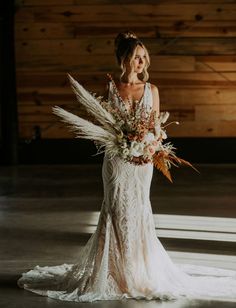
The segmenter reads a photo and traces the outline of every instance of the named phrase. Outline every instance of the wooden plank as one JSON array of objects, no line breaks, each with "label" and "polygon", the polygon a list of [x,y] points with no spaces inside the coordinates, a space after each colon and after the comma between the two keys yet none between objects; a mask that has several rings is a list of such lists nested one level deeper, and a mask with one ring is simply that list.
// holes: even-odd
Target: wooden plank
[{"label": "wooden plank", "polygon": [[[71,89],[69,81],[66,72],[41,72],[33,71],[31,72],[17,72],[17,82],[18,88],[31,88],[31,91],[33,91],[40,87],[46,88],[47,87],[65,87]],[[82,73],[78,72],[70,72],[73,77],[77,80],[84,86],[88,86],[96,84],[103,85],[109,80],[104,72],[93,72],[95,73],[87,72]]]},{"label": "wooden plank", "polygon": [[55,0],[49,0],[45,1],[35,0],[21,0],[19,1],[18,2],[19,6],[23,7],[32,6],[36,6],[34,7],[41,6],[56,6],[67,5],[71,5],[76,4],[75,0],[59,0],[61,1]]},{"label": "wooden plank", "polygon": [[[224,120],[230,121],[236,119],[236,106],[232,104],[232,105],[193,105],[182,106],[177,104],[173,105],[166,104],[162,103],[160,107],[161,107],[161,111],[166,110],[170,111],[170,120],[176,121],[189,120],[204,121],[213,120],[217,121]],[[52,107],[57,104],[48,104],[38,106],[32,103],[20,103],[18,106],[18,113],[22,122],[26,121],[34,121],[34,119],[41,119],[42,122],[48,121],[48,118],[52,119]],[[57,105],[73,113],[83,117],[89,118],[88,114],[80,104],[73,104],[69,103],[65,104],[58,103]]]},{"label": "wooden plank", "polygon": [[[217,21],[215,20],[236,21],[236,12],[234,3],[224,3],[223,5],[219,5],[219,3],[200,3],[195,4],[181,3],[168,3],[146,4],[123,4],[103,5],[61,6],[39,7],[22,7],[16,14],[16,21],[61,22],[66,22],[71,21],[81,23],[87,23],[94,22],[98,23],[103,22],[103,23],[108,22],[111,24],[115,21],[124,22],[132,22],[138,18],[140,22],[148,23],[148,25],[155,24],[156,21],[165,20],[176,22],[180,20],[184,20],[190,22],[199,22],[203,19]],[[116,15],[112,13],[116,11]]]},{"label": "wooden plank", "polygon": [[[17,71],[35,71],[33,70],[51,72],[55,71],[64,72],[75,71],[83,73],[89,70],[91,74],[94,72],[111,72],[119,69],[114,55],[106,55],[106,57],[99,55],[96,56],[96,62],[93,55],[82,56],[78,57],[66,57],[63,55],[58,54],[53,57],[35,55],[33,59],[29,59],[20,54],[16,55],[17,67]],[[163,55],[157,56],[152,54],[151,59],[151,65],[149,71],[150,73],[163,71],[166,72],[192,72],[196,71],[207,72],[212,72],[216,71],[223,72],[236,72],[236,56],[232,55],[210,56],[183,56]]]},{"label": "wooden plank", "polygon": [[[213,72],[154,72],[150,76],[149,82],[150,82],[160,87],[179,87],[196,87],[200,88],[207,87],[236,87],[236,72],[225,72],[223,73]],[[31,72],[17,72],[17,85],[20,92],[26,90],[23,88],[29,88],[31,92],[37,91],[38,88],[55,87],[66,87],[70,88],[70,86],[66,72],[38,72],[33,71]],[[92,90],[94,85],[98,85],[102,89],[108,80],[104,72],[85,72],[81,73],[75,72],[71,72],[72,76],[84,86]],[[119,78],[119,71],[115,74],[113,74],[113,78]]]},{"label": "wooden plank", "polygon": [[[59,54],[51,58],[47,56],[36,57],[30,60],[25,58],[21,59],[21,56],[17,55],[17,71],[35,71],[33,70],[42,71],[54,71],[69,72],[75,70],[81,72],[90,71],[91,73],[95,71],[108,72],[112,71],[116,65],[116,61],[114,56],[107,56],[105,57],[101,55],[97,56],[96,59],[92,56],[68,57],[62,56]],[[177,64],[178,60],[174,58],[172,62]]]},{"label": "wooden plank", "polygon": [[[234,87],[228,88],[202,88],[200,91],[198,87],[187,88],[183,87],[174,88],[176,87],[165,88],[162,87],[159,91],[160,99],[160,103],[168,105],[177,105],[182,108],[187,105],[191,106],[200,105],[210,105],[214,104],[219,105],[230,105],[235,104],[236,90]],[[49,88],[42,88],[37,90],[37,93],[29,91],[23,92],[23,91],[18,93],[18,100],[19,104],[25,104],[29,102],[33,102],[37,105],[61,103],[72,103],[77,101],[74,94],[69,88],[63,89],[58,89],[57,93],[55,93]],[[95,91],[95,88],[92,89]]]},{"label": "wooden plank", "polygon": [[[33,106],[35,105],[24,105],[20,104],[18,110],[18,119],[20,123],[26,123],[30,122],[34,123],[43,122],[48,122],[58,120],[58,121],[61,119],[52,113],[52,105]],[[181,109],[178,105],[173,106],[167,105],[169,106],[162,105],[160,110],[168,110],[170,113],[170,121],[183,121],[187,120],[189,121],[194,120],[195,116],[195,111],[193,106],[187,106]],[[74,114],[86,119],[92,120],[92,117],[79,105],[59,105],[64,109]]]},{"label": "wooden plank", "polygon": [[236,79],[236,72],[228,73],[229,72],[224,72],[223,74],[225,78],[227,78],[229,81],[234,82]]},{"label": "wooden plank", "polygon": [[212,120],[214,121],[186,121],[182,123],[179,125],[175,125],[169,126],[167,133],[169,137],[225,137],[234,137],[236,136],[235,131],[236,133],[236,120],[228,121],[216,121]]},{"label": "wooden plank", "polygon": [[209,38],[210,37],[235,37],[236,31],[236,27],[233,21],[228,22],[228,21],[217,22],[213,21],[202,21],[198,26],[197,22],[195,26],[184,21],[178,21],[173,24],[172,22],[170,25],[157,25],[156,36],[164,38],[169,37],[171,38],[180,36],[184,38],[203,37]]},{"label": "wooden plank", "polygon": [[63,23],[65,24],[57,23],[32,23],[20,22],[22,23],[15,22],[15,38],[17,42],[17,40],[40,39],[58,39],[63,38],[65,39],[74,38],[78,37],[77,33],[77,29],[79,28],[76,24],[70,23]]},{"label": "wooden plank", "polygon": [[[31,104],[19,104],[18,109],[18,114],[23,117],[27,117],[36,116],[40,119],[45,122],[45,118],[44,117],[50,116],[52,115],[54,119],[58,119],[60,118],[53,114],[52,110],[53,104],[43,105],[39,106]],[[81,104],[60,104],[56,105],[59,106],[70,112],[74,113],[76,115],[85,117],[88,115],[85,111]],[[31,121],[31,119],[28,120]]]},{"label": "wooden plank", "polygon": [[24,103],[25,104],[32,102],[36,105],[46,105],[65,104],[67,105],[72,103],[72,102],[76,103],[76,99],[74,94],[73,93],[67,94],[59,94],[51,93],[45,94],[37,92],[38,93],[33,92],[29,92],[27,93],[18,93],[18,104]]},{"label": "wooden plank", "polygon": [[[167,130],[167,133],[169,137],[225,137],[234,137],[236,129],[236,120],[231,121],[207,121],[201,121],[197,122],[193,121],[186,121],[179,124],[181,125],[170,125]],[[41,130],[41,138],[74,138],[75,134],[69,131],[65,126],[58,123],[59,122],[51,123],[53,122],[45,123],[22,123],[19,128],[20,134],[20,138],[32,138],[34,135],[36,126],[39,126]]]},{"label": "wooden plank", "polygon": [[[19,113],[18,118],[19,123],[30,123],[34,124],[38,123],[42,123],[46,122],[46,123],[50,122],[52,123],[59,122],[60,120],[60,118],[55,115],[51,113],[45,114],[47,113],[42,114],[38,113],[34,114],[33,113],[29,114],[23,114]],[[87,116],[82,113],[78,112],[72,112],[75,114],[83,118],[90,119],[92,118],[90,117],[91,118],[85,117]]]},{"label": "wooden plank", "polygon": [[28,60],[43,56],[48,58],[56,56],[59,52],[61,56],[72,56],[76,57],[87,55],[109,55],[113,54],[114,50],[113,42],[109,39],[103,38],[98,38],[91,36],[92,37],[77,39],[57,40],[46,39],[48,40],[25,40],[16,42],[16,54],[23,60],[29,58]]},{"label": "wooden plank", "polygon": [[206,121],[210,120],[219,121],[223,120],[232,121],[236,119],[236,107],[235,103],[230,105],[196,105],[195,108],[195,117],[196,121]]},{"label": "wooden plank", "polygon": [[[114,4],[114,0],[90,0],[88,4],[88,0],[60,0],[60,2],[57,1],[59,0],[49,0],[45,1],[35,0],[25,0],[21,1],[21,7],[34,6],[56,6],[73,4],[76,5],[86,5],[109,4],[113,5]],[[189,4],[205,4],[207,3],[203,0],[178,0],[178,4],[180,5],[188,3]],[[133,4],[137,3],[137,1],[135,0],[116,0],[115,3],[124,4]],[[172,3],[176,3],[176,1],[174,0],[158,0],[158,3],[168,4]],[[141,3],[156,4],[156,0],[141,0],[143,1],[139,1],[140,4]],[[235,3],[235,0],[224,0],[223,4],[231,4]],[[214,4],[222,5],[222,0],[214,0]]]},{"label": "wooden plank", "polygon": [[[61,118],[52,113],[52,109],[53,105],[33,106],[35,105],[19,105],[18,111],[19,109],[18,117],[19,123],[25,123],[30,122],[34,123],[49,122],[61,121]],[[88,119],[93,121],[94,118],[86,112],[86,110],[78,104],[79,105],[57,105],[74,114],[85,119]]]},{"label": "wooden plank", "polygon": [[39,123],[35,123],[35,125],[29,124],[20,124],[19,127],[19,134],[20,138],[27,139],[34,139],[34,137],[39,128],[41,134],[41,138],[44,139],[51,139],[49,138],[58,139],[70,139],[75,138],[75,133],[71,132],[63,125],[55,124],[50,122],[48,123],[43,123],[45,124]]},{"label": "wooden plank", "polygon": [[[18,4],[25,7],[30,6],[57,6],[73,4],[76,5],[88,5],[88,1],[86,0],[60,0],[60,2],[57,0],[49,0],[45,1],[35,0],[21,0]],[[203,4],[207,3],[203,0],[178,0],[178,4],[186,4],[186,2],[190,4]],[[111,0],[90,0],[89,3],[90,5],[101,4],[112,4]],[[117,0],[116,3],[123,4],[134,4],[138,1],[134,0]],[[176,3],[176,1],[174,0],[158,0],[159,3]],[[215,4],[222,5],[222,0],[208,0],[208,4],[209,3],[213,2]],[[156,0],[144,0],[146,1],[142,1],[142,2],[150,4],[156,4]],[[224,4],[227,3],[235,3],[235,1],[233,0],[224,0]]]},{"label": "wooden plank", "polygon": [[[70,56],[77,57],[87,55],[91,55],[95,56],[100,55],[111,55],[114,51],[114,47],[113,40],[109,38],[96,38],[95,36],[92,36],[85,38],[61,40],[54,39],[30,40],[16,41],[16,52],[17,58],[19,58],[23,61],[27,59],[30,61],[41,57],[56,57],[60,52],[60,56]],[[182,55],[186,56],[199,55],[235,55],[236,38],[230,38],[180,38],[177,40],[173,40],[173,38],[159,38],[158,40],[155,38],[145,38],[141,41],[146,45],[151,52],[151,55],[159,54],[160,55]]]},{"label": "wooden plank", "polygon": [[[89,25],[85,24],[85,25],[74,22],[60,23],[54,23],[46,22],[42,23],[38,22],[19,22],[15,21],[15,33],[16,40],[41,39],[65,39],[86,37],[91,36],[91,32],[95,37],[106,37],[114,39],[119,32],[123,29],[125,32],[126,27],[122,28],[120,23],[112,27],[108,24],[101,25],[96,23],[93,23]],[[144,26],[134,22],[131,26],[133,31],[139,36],[146,37],[150,37],[157,38],[156,26],[162,26],[162,24],[160,23],[154,27]],[[164,27],[168,26],[164,21]],[[173,28],[170,24],[169,26]]]},{"label": "wooden plank", "polygon": [[[66,57],[63,55],[58,54],[53,57],[43,56],[35,56],[34,59],[29,59],[23,56],[18,54],[16,58],[17,64],[17,71],[31,71],[38,70],[36,71],[67,72],[72,71],[83,72],[90,71],[91,73],[96,72],[105,72],[103,73],[111,72],[119,69],[114,55],[106,55],[106,58],[102,55],[97,55],[95,60],[93,55],[82,56],[78,57]],[[180,72],[187,71],[195,71],[195,58],[192,56],[154,56],[150,57],[152,62],[149,72],[162,71],[176,71]]]},{"label": "wooden plank", "polygon": [[[120,31],[127,30],[119,23],[110,25],[108,24],[101,25],[96,23],[88,25],[78,24],[73,22],[61,23],[53,23],[47,22],[43,23],[37,22],[19,22],[15,21],[15,36],[16,40],[45,39],[66,39],[86,37],[91,36],[91,32],[95,37],[102,37],[115,38]],[[221,21],[221,23],[213,21],[207,21],[203,20],[200,24],[190,26],[184,21],[174,23],[166,21],[157,21],[155,25],[151,26],[141,25],[134,21],[130,26],[135,33],[140,37],[145,38],[145,37],[152,38],[164,38],[168,37],[172,38],[181,35],[181,37],[236,37],[236,22]]]},{"label": "wooden plank", "polygon": [[198,71],[217,71],[230,72],[228,71],[235,72],[236,70],[236,55],[231,55],[223,56],[225,55],[217,56],[211,55],[213,56],[196,56],[196,60],[195,69]]},{"label": "wooden plank", "polygon": [[208,38],[179,38],[176,40],[172,38],[159,39],[156,41],[153,39],[142,39],[147,47],[151,50],[151,54],[156,54],[181,55],[209,55],[207,56],[216,55],[235,55],[236,38],[212,38],[206,37]]},{"label": "wooden plank", "polygon": [[[167,122],[176,121],[182,122],[187,121],[194,121],[195,119],[195,107],[191,105],[184,106],[180,106],[176,103],[175,105],[163,104],[160,105],[160,111],[168,111],[170,114],[170,116]],[[174,124],[173,124],[174,126],[176,125]]]},{"label": "wooden plank", "polygon": [[235,104],[236,90],[235,88],[223,88],[209,89],[205,88],[200,90],[197,88],[170,88],[165,91],[161,91],[160,95],[161,99],[161,103],[168,104],[168,105],[177,104],[181,106],[186,105],[210,105],[214,104],[219,105],[230,105]]}]

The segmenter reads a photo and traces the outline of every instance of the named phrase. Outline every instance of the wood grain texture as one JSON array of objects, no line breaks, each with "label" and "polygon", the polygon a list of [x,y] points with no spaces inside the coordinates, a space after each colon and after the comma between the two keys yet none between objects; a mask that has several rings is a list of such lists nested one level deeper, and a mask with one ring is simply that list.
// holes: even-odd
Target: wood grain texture
[{"label": "wood grain texture", "polygon": [[102,94],[107,81],[106,72],[118,78],[120,71],[115,59],[113,42],[117,33],[129,29],[135,31],[149,50],[151,58],[150,75],[150,82],[159,88],[161,111],[171,111],[170,121],[179,121],[180,125],[170,125],[167,132],[171,137],[236,137],[236,110],[235,105],[236,89],[236,1],[232,0],[221,1],[185,0],[176,1],[172,0],[149,0],[145,1],[123,0],[116,1],[106,0],[66,0],[56,1],[22,0],[17,2],[15,21],[15,43],[17,74],[18,114],[20,133],[20,138],[74,138],[74,134],[52,114],[51,107],[55,105],[61,106],[82,116],[88,116],[78,104],[67,80],[67,73],[71,74],[90,91]]}]

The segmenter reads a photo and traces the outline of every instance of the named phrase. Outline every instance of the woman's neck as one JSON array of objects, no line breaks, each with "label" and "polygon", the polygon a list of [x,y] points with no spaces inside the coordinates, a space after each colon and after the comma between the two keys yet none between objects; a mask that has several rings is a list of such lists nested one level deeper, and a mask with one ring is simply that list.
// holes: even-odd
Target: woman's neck
[{"label": "woman's neck", "polygon": [[137,74],[134,74],[128,77],[127,75],[125,75],[122,77],[122,81],[121,82],[126,84],[129,85],[133,85],[139,83],[140,81],[137,76]]}]

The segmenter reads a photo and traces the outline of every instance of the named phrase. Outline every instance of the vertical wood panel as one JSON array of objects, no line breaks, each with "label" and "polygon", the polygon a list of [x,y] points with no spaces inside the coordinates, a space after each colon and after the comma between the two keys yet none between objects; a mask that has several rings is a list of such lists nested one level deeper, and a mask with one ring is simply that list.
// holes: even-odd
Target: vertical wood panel
[{"label": "vertical wood panel", "polygon": [[178,1],[168,0],[128,1],[93,0],[89,2],[82,0],[43,1],[35,0],[19,1],[15,18],[15,34],[17,73],[17,84],[20,134],[20,138],[33,138],[39,129],[42,138],[74,138],[72,134],[51,115],[51,105],[60,105],[82,114],[83,110],[77,105],[65,74],[69,72],[91,91],[100,93],[104,87],[107,71],[118,77],[119,72],[113,52],[113,41],[117,33],[128,28],[136,32],[146,45],[151,55],[150,82],[159,87],[161,110],[169,110],[171,114],[170,120],[178,119],[182,124],[177,127],[169,127],[168,134],[174,137],[236,137],[236,112],[235,107],[236,87],[236,4],[234,0],[205,2],[201,0]]}]

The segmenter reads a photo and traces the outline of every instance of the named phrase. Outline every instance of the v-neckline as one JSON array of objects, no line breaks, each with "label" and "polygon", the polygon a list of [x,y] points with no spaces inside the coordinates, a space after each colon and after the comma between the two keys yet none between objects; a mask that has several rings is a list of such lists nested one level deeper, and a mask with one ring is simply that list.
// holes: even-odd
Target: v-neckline
[{"label": "v-neckline", "polygon": [[[114,84],[115,91],[118,98],[119,99],[121,100],[123,104],[125,104],[126,107],[127,105],[128,100],[127,102],[123,100],[123,99],[120,94],[118,89],[114,80],[112,79],[111,83],[113,87]],[[140,99],[138,100],[134,100],[132,101],[137,103],[135,104],[140,104],[144,98],[145,94],[146,94],[146,90],[147,82],[145,82],[144,87],[143,93]]]}]

